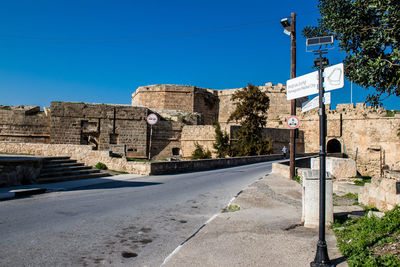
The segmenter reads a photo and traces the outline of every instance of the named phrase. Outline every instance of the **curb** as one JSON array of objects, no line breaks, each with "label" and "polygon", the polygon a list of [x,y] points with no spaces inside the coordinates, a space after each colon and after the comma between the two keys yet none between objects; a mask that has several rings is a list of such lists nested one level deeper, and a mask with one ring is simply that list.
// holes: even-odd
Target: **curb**
[{"label": "curb", "polygon": [[24,189],[12,190],[8,192],[4,193],[0,193],[0,200],[5,200],[12,199],[14,198],[27,196],[41,194],[45,193],[48,190],[45,188],[30,188],[28,189]]}]

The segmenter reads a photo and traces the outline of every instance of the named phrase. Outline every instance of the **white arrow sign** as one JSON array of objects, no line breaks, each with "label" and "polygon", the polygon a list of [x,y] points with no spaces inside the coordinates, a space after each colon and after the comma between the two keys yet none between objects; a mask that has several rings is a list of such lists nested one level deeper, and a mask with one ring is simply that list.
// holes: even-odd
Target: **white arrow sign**
[{"label": "white arrow sign", "polygon": [[[287,100],[295,99],[319,93],[318,86],[318,71],[310,73],[293,79],[288,80],[286,88],[287,92]],[[341,88],[344,86],[344,72],[343,63],[339,64],[325,68],[323,73],[325,78],[324,81],[324,87],[325,91],[328,91]]]},{"label": "white arrow sign", "polygon": [[288,80],[286,88],[287,92],[287,100],[297,99],[302,97],[311,95],[319,93],[318,92],[318,73],[317,71],[292,79]]},{"label": "white arrow sign", "polygon": [[[308,101],[303,103],[302,106],[302,111],[303,113],[307,111],[311,110],[318,107],[319,105],[319,96],[317,96],[312,99]],[[329,92],[330,93],[325,93],[324,96],[325,99],[324,104],[330,104],[331,102],[331,93]]]}]

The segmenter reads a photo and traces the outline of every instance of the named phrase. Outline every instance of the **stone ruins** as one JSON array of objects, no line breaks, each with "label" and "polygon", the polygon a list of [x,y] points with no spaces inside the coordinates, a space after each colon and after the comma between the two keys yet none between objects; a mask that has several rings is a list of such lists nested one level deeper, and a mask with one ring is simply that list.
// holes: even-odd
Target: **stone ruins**
[{"label": "stone ruins", "polygon": [[[42,109],[34,106],[0,106],[0,142],[7,145],[0,146],[4,153],[16,153],[15,147],[11,149],[13,143],[23,150],[23,143],[30,143],[52,145],[90,146],[92,150],[104,151],[113,156],[122,156],[130,158],[147,158],[150,152],[153,159],[180,158],[189,159],[196,141],[212,152],[215,133],[211,122],[217,121],[231,136],[239,123],[227,121],[235,106],[230,97],[237,89],[218,90],[179,85],[151,85],[138,88],[132,95],[132,105],[117,105],[62,102],[51,102],[51,107]],[[381,176],[385,170],[400,170],[400,114],[388,113],[384,108],[371,108],[361,104],[339,104],[335,111],[326,106],[328,123],[327,128],[327,153],[343,153],[356,161],[358,172],[363,175]],[[265,137],[271,137],[274,143],[272,152],[280,155],[282,146],[289,144],[289,131],[286,125],[286,119],[290,112],[290,101],[286,100],[285,85],[268,83],[258,87],[270,96],[270,107],[268,114],[267,127],[263,133]],[[296,142],[296,150],[300,153],[315,153],[319,151],[319,119],[316,109],[301,114],[301,104],[307,99],[303,98],[297,101],[298,108],[297,113],[300,120],[299,136]],[[152,128],[152,139],[150,148],[150,127],[146,122],[146,116],[151,113],[156,113],[160,120]],[[5,147],[10,150],[5,152]]]}]

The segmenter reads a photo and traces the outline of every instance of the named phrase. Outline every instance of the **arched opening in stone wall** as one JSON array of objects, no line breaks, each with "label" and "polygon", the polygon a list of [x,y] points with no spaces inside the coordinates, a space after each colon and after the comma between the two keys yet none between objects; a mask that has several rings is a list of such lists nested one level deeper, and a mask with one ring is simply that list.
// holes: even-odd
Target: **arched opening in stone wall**
[{"label": "arched opening in stone wall", "polygon": [[339,153],[343,152],[341,150],[341,145],[340,141],[339,141],[336,139],[332,139],[328,141],[327,146],[327,153]]},{"label": "arched opening in stone wall", "polygon": [[180,148],[175,147],[173,148],[172,149],[172,155],[175,156],[179,156],[180,154]]}]

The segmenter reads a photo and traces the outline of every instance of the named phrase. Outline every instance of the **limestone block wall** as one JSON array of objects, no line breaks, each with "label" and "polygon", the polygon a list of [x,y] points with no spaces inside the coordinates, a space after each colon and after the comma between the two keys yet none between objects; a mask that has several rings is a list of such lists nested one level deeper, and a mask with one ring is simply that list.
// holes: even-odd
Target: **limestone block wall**
[{"label": "limestone block wall", "polygon": [[173,157],[180,157],[181,153],[181,141],[180,143],[182,128],[184,124],[180,122],[170,121],[164,121],[160,120],[157,124],[153,125],[153,130],[151,151],[151,155],[152,159],[163,159]]},{"label": "limestone block wall", "polygon": [[187,125],[182,128],[181,143],[181,149],[182,157],[187,159],[191,157],[192,153],[195,149],[195,142],[201,145],[205,150],[209,149],[212,153],[213,157],[215,157],[214,149],[213,148],[213,144],[215,141],[215,128],[211,125],[197,125],[195,126],[191,125]]},{"label": "limestone block wall", "polygon": [[[342,104],[337,106],[336,111],[332,110],[327,110],[327,144],[332,140],[340,141],[341,151],[357,162],[357,171],[363,175],[376,176],[380,176],[382,168],[386,167],[392,169],[400,169],[400,117],[386,117],[386,109],[380,108],[375,109],[367,107],[362,104],[357,104],[355,108],[352,104]],[[319,118],[316,110],[314,110],[300,115],[300,129],[304,131],[305,145],[305,152],[310,153],[319,152]]]},{"label": "limestone block wall", "polygon": [[120,105],[93,104],[83,103],[56,102],[51,102],[51,112],[50,135],[52,144],[91,144],[101,150],[110,150],[110,145],[119,144],[126,144],[127,153],[132,157],[139,156],[145,157],[147,154],[147,125],[146,120],[148,109],[143,107],[136,107]]},{"label": "limestone block wall", "polygon": [[175,85],[171,85],[163,84],[161,85],[152,85],[140,87],[132,94],[132,106],[143,106],[153,109],[178,110],[181,110],[190,112],[193,111],[194,103],[194,86]]},{"label": "limestone block wall", "polygon": [[40,107],[32,107],[30,106],[22,108],[4,106],[0,108],[0,141],[24,142],[43,143],[50,143],[50,115],[40,111]]},{"label": "limestone block wall", "polygon": [[[276,86],[271,83],[266,83],[265,86],[258,86],[262,92],[266,92],[270,100],[270,107],[268,111],[268,121],[274,120],[280,117],[289,115],[291,108],[291,102],[286,99],[286,89],[285,85],[278,83]],[[225,123],[228,121],[230,114],[235,110],[235,105],[231,99],[232,95],[237,91],[243,88],[238,88],[236,89],[230,89],[218,90],[219,102],[220,102],[219,106],[218,121],[221,123]],[[297,107],[301,107],[301,104],[306,101],[306,98],[300,98],[302,99],[297,99],[296,104]]]},{"label": "limestone block wall", "polygon": [[400,172],[395,172],[386,172],[384,177],[380,178],[374,177],[371,183],[365,185],[359,192],[359,202],[365,204],[363,205],[372,206],[378,208],[379,210],[386,211],[393,209],[396,205],[400,205]]},{"label": "limestone block wall", "polygon": [[[195,149],[195,142],[199,143],[205,150],[209,149],[212,153],[212,156],[215,157],[213,145],[215,141],[215,128],[210,125],[200,125],[196,126],[184,126],[182,130],[181,142],[182,154],[183,158],[190,158],[190,157]],[[290,133],[290,129],[286,129],[264,128],[263,131],[263,138],[271,137],[273,143],[272,154],[281,154],[281,150],[284,145],[289,149]],[[228,125],[224,125],[220,128],[228,133],[232,142],[235,132],[241,126]],[[301,131],[299,137],[296,141],[297,144],[296,149],[297,153],[304,153],[304,141],[303,134]]]},{"label": "limestone block wall", "polygon": [[218,120],[219,104],[219,102],[218,93],[214,90],[198,88],[195,88],[194,93],[195,91],[194,98],[194,104],[193,111],[199,113],[203,114],[204,123],[207,124],[212,124],[213,122]]},{"label": "limestone block wall", "polygon": [[218,103],[219,101],[217,93],[213,90],[200,88],[192,86],[176,85],[150,85],[137,88],[137,89],[132,95],[132,106],[145,106],[151,109],[162,110],[179,110],[189,112],[195,112],[203,114],[203,119],[205,124],[210,124],[217,119],[218,107]]},{"label": "limestone block wall", "polygon": [[58,144],[46,144],[22,143],[0,142],[0,153],[23,154],[27,154],[39,156],[68,156],[88,166],[93,166],[100,162],[104,163],[110,169],[138,174],[150,174],[150,163],[128,161],[123,158],[118,158],[110,157],[108,151],[100,151],[92,150],[92,146],[84,145]]},{"label": "limestone block wall", "polygon": [[6,187],[22,185],[35,183],[42,167],[42,159],[33,157],[0,157],[0,187]]}]

